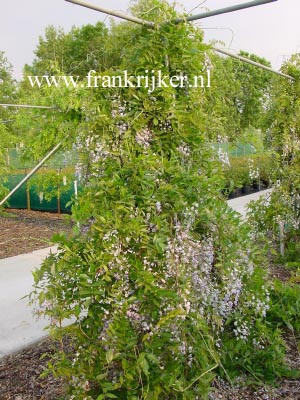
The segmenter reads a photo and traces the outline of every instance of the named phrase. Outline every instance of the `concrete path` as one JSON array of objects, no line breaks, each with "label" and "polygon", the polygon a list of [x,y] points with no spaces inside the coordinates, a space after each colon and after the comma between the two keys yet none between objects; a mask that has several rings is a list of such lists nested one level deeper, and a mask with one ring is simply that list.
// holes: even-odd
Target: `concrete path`
[{"label": "concrete path", "polygon": [[[42,261],[51,252],[55,251],[57,247],[50,247],[27,254],[0,260],[0,357],[32,343],[37,340],[42,338],[47,335],[44,329],[50,322],[44,319],[38,319],[34,316],[32,307],[28,307],[28,298],[22,299],[23,297],[28,295],[32,290],[33,281],[32,272],[34,269],[38,268]],[[245,218],[247,203],[252,200],[257,200],[260,196],[269,194],[271,190],[260,192],[234,199],[228,201],[228,204]]]},{"label": "concrete path", "polygon": [[242,217],[245,217],[246,215],[247,210],[247,206],[250,201],[257,200],[262,196],[269,196],[272,191],[272,189],[268,189],[266,190],[254,193],[250,195],[239,197],[234,199],[228,200],[228,205],[236,211],[242,215]]},{"label": "concrete path", "polygon": [[51,251],[55,251],[57,247],[53,247],[36,251],[31,253],[8,258],[0,260],[0,357],[17,349],[29,344],[46,335],[44,328],[49,322],[44,319],[37,320],[33,315],[32,308],[28,306],[28,298],[22,299],[23,297],[28,295],[32,290],[33,280],[32,271],[38,267],[42,261]]}]

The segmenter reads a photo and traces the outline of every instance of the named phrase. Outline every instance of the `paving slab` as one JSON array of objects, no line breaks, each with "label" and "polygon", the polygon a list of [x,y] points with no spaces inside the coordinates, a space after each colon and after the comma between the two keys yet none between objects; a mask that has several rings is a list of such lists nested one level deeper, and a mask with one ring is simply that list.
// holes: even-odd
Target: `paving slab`
[{"label": "paving slab", "polygon": [[[23,298],[32,291],[33,285],[33,279],[32,272],[39,267],[43,259],[52,252],[56,252],[56,246],[44,249],[35,251],[28,254],[20,255],[0,260],[0,357],[15,351],[32,343],[46,336],[47,332],[43,329],[49,324],[49,320],[41,318],[37,319],[34,314],[33,306],[28,306],[28,298]],[[268,196],[272,189],[233,199],[228,201],[228,204],[245,218],[248,203],[252,200],[256,200],[263,195]]]}]

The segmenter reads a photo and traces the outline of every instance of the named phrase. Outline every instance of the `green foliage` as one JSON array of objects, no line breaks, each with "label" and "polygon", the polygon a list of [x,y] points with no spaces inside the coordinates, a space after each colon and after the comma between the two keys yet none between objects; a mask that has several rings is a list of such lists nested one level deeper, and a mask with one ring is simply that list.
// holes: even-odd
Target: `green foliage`
[{"label": "green foliage", "polygon": [[[11,101],[12,99],[15,95],[16,90],[15,83],[12,77],[12,66],[8,61],[4,53],[5,52],[0,51],[0,101],[4,103],[7,102]],[[4,114],[5,116],[5,110],[1,107],[0,114],[0,115],[2,119]]]},{"label": "green foliage", "polygon": [[[217,130],[228,117],[228,129],[238,133],[242,119],[234,120],[241,111],[247,115],[248,106],[233,109],[229,83],[222,82],[214,99],[209,89],[160,87],[150,94],[146,88],[45,88],[31,91],[32,98],[59,106],[62,113],[55,115],[46,114],[42,131],[35,139],[32,152],[36,156],[67,135],[80,156],[76,173],[83,185],[83,191],[74,203],[72,211],[76,228],[71,238],[56,237],[60,252],[49,257],[35,273],[35,296],[43,312],[51,318],[51,332],[61,340],[67,333],[61,327],[62,319],[73,318],[74,323],[70,329],[73,352],[61,350],[54,357],[48,368],[68,379],[72,398],[80,399],[206,399],[215,370],[234,376],[241,369],[260,379],[271,380],[283,373],[281,367],[284,351],[279,330],[270,328],[266,321],[269,304],[269,290],[264,272],[267,266],[263,251],[252,240],[253,233],[227,205],[220,193],[224,186],[221,168],[207,139],[218,136]],[[98,75],[115,76],[126,69],[129,75],[140,75],[153,70],[169,77],[180,74],[197,75],[207,67],[208,47],[203,44],[203,32],[189,24],[164,24],[153,30],[127,23],[113,26],[107,34],[110,42],[123,34],[123,39],[115,48],[109,47],[115,57],[106,71],[97,70]],[[166,2],[145,0],[133,8],[135,14],[159,23],[172,20],[177,14]],[[75,36],[84,42],[93,28],[78,30]],[[22,88],[24,98],[30,94],[25,83]],[[56,37],[53,31],[54,41],[65,40],[64,35]],[[29,132],[31,141],[38,125]],[[234,66],[227,71],[234,77]],[[250,124],[250,117],[245,118],[245,126]],[[259,100],[255,90],[252,98]],[[29,117],[24,121],[30,127]],[[18,122],[22,126],[21,113]]]},{"label": "green foliage", "polygon": [[[3,184],[5,180],[4,175],[8,171],[7,158],[7,148],[11,146],[16,141],[15,137],[14,132],[11,128],[10,120],[14,118],[14,112],[10,109],[0,107],[0,201],[7,194],[7,190]],[[5,56],[4,52],[0,52],[0,102],[5,104],[14,102],[16,94],[16,87],[15,82],[12,77],[12,67]]]},{"label": "green foliage", "polygon": [[[232,60],[236,80],[240,83],[240,91],[235,99],[237,108],[241,114],[241,127],[246,128],[250,126],[257,128],[260,128],[262,124],[262,116],[264,113],[264,104],[266,103],[271,84],[272,77],[270,73],[261,69],[245,63],[236,60]],[[247,58],[253,61],[270,67],[271,66],[270,62],[265,59],[252,54],[250,54],[244,51],[240,51],[239,55]]]},{"label": "green foliage", "polygon": [[290,58],[282,67],[282,71],[295,78],[294,81],[287,79],[279,78],[273,82],[271,97],[268,109],[268,122],[270,128],[268,132],[268,140],[272,147],[280,154],[283,163],[289,162],[293,157],[299,157],[299,148],[300,126],[299,111],[300,103],[299,99],[300,87],[299,79],[300,61],[299,53]]},{"label": "green foliage", "polygon": [[268,319],[273,326],[282,329],[287,329],[293,332],[298,333],[300,332],[300,294],[299,287],[297,283],[283,283],[279,281],[275,281],[272,289],[270,293],[271,297],[271,304],[270,309],[268,313]]},{"label": "green foliage", "polygon": [[211,141],[215,141],[220,139],[229,140],[231,143],[237,141],[239,136],[241,136],[240,113],[235,104],[235,100],[240,90],[240,83],[235,76],[232,60],[221,57],[213,52],[208,52],[207,65],[211,71],[213,81],[212,88],[205,92],[205,101],[201,104],[203,111],[203,130]]},{"label": "green foliage", "polygon": [[225,186],[229,191],[235,188],[240,188],[248,186],[252,186],[254,184],[268,185],[279,177],[274,174],[274,163],[271,154],[265,153],[265,154],[246,156],[248,157],[234,157],[230,158],[230,165],[223,166],[223,173],[225,180]]},{"label": "green foliage", "polygon": [[78,76],[82,78],[86,76],[89,70],[93,69],[99,71],[104,70],[110,66],[109,54],[106,54],[107,33],[107,29],[103,23],[99,22],[93,26],[89,24],[79,28],[73,27],[69,33],[65,33],[61,28],[57,29],[53,26],[48,26],[45,31],[44,37],[39,37],[39,43],[35,52],[36,56],[32,66],[27,66],[26,71],[32,75],[52,75],[57,73],[58,71],[70,75]]},{"label": "green foliage", "polygon": [[74,174],[60,169],[61,170],[53,171],[43,172],[36,175],[29,181],[29,187],[34,186],[36,194],[40,196],[42,202],[44,198],[46,201],[50,201],[54,198],[60,198],[62,194],[69,192],[74,179]]},{"label": "green foliage", "polygon": [[[14,102],[16,94],[16,87],[15,82],[12,77],[12,66],[8,61],[4,53],[0,51],[0,102],[5,104]],[[0,152],[2,152],[5,147],[7,147],[9,143],[13,141],[13,132],[11,131],[9,122],[13,117],[14,112],[12,112],[12,109],[8,109],[0,106],[0,133],[1,137],[0,144]]]},{"label": "green foliage", "polygon": [[[268,103],[269,94],[271,86],[271,74],[268,72],[234,59],[221,57],[213,53],[209,53],[209,57],[211,68],[211,72],[214,79],[211,91],[207,91],[207,100],[204,106],[205,113],[212,114],[205,129],[211,139],[224,138],[233,142],[239,138],[250,139],[251,143],[255,129],[263,128],[265,120],[265,110]],[[240,51],[240,55],[265,65],[270,66],[268,61],[255,55]]]},{"label": "green foliage", "polygon": [[[266,326],[266,321],[254,321],[255,326],[253,330],[260,334],[259,339],[253,336],[249,337],[247,341],[237,341],[236,338],[228,335],[222,338],[222,344],[224,348],[223,358],[221,358],[224,368],[231,378],[235,378],[244,374],[248,376],[249,381],[260,385],[266,382],[274,384],[277,377],[291,375],[285,361],[285,352],[286,350],[281,331],[275,327],[274,330]],[[222,371],[221,375],[226,377]]]},{"label": "green foliage", "polygon": [[[299,333],[300,291],[297,283],[284,283],[276,280],[269,286],[268,295],[270,298],[269,307],[266,313],[266,320],[258,318],[252,321],[255,326],[247,341],[241,339],[237,340],[227,329],[220,342],[222,345],[221,361],[227,373],[233,378],[240,375],[242,371],[250,374],[250,380],[258,384],[265,382],[274,383],[276,378],[285,376],[298,377],[300,372],[287,365],[285,353],[287,344],[284,339],[289,331],[292,337]],[[266,272],[266,268],[263,274],[263,270],[257,270],[251,285],[247,287],[249,291],[248,295],[249,301],[253,301],[257,295],[257,284],[264,279],[262,275]],[[239,317],[235,316],[235,320],[243,321],[247,321],[247,317],[245,313]],[[226,323],[237,325],[237,323],[229,320]],[[244,329],[248,325],[243,325]],[[224,371],[220,373],[224,376]],[[242,335],[240,329],[239,334]]]}]

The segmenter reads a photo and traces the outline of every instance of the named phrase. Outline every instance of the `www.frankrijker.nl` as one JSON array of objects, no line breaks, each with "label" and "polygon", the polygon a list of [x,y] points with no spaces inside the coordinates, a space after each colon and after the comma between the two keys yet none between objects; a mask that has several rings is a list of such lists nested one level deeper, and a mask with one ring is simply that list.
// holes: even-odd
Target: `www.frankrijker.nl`
[{"label": "www.frankrijker.nl", "polygon": [[209,68],[204,74],[196,75],[191,78],[183,74],[170,76],[163,75],[162,71],[150,71],[146,70],[144,75],[133,76],[129,74],[127,70],[118,75],[97,75],[96,71],[92,70],[90,71],[83,81],[79,76],[75,76],[70,75],[66,76],[55,76],[51,75],[35,76],[29,76],[27,77],[31,86],[41,88],[45,86],[48,87],[59,87],[64,86],[71,89],[82,88],[146,88],[150,93],[154,92],[156,88],[166,88],[170,87],[175,88],[211,88],[211,74]]}]

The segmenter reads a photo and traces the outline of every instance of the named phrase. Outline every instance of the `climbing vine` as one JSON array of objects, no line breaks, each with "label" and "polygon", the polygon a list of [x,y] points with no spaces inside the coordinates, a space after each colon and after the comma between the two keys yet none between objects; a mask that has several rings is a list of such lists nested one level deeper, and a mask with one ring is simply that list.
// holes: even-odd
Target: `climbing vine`
[{"label": "climbing vine", "polygon": [[[72,135],[79,157],[76,173],[85,188],[74,203],[72,212],[76,227],[72,238],[58,237],[59,252],[49,257],[35,274],[36,298],[45,314],[51,317],[51,332],[60,339],[70,334],[73,352],[64,351],[63,345],[51,364],[54,371],[67,377],[70,385],[70,399],[206,399],[215,372],[232,377],[241,369],[270,380],[282,370],[284,352],[279,332],[268,328],[266,317],[270,304],[269,291],[264,268],[266,261],[263,252],[254,245],[249,227],[230,209],[221,193],[224,183],[217,156],[209,144],[206,128],[217,117],[207,109],[207,88],[186,88],[160,87],[150,93],[147,88],[88,88],[80,86],[76,89],[66,89],[59,101],[63,110],[76,121]],[[191,25],[184,23],[178,25],[164,24],[154,30],[123,24],[127,37],[127,45],[121,64],[102,73],[112,77],[126,69],[130,75],[136,76],[147,71],[160,71],[169,78],[175,74],[198,75],[207,68],[208,47],[204,45],[202,32]],[[157,23],[173,19],[177,13],[164,2],[155,1],[147,17]],[[69,317],[75,323],[68,328],[61,328],[61,321]]]}]

